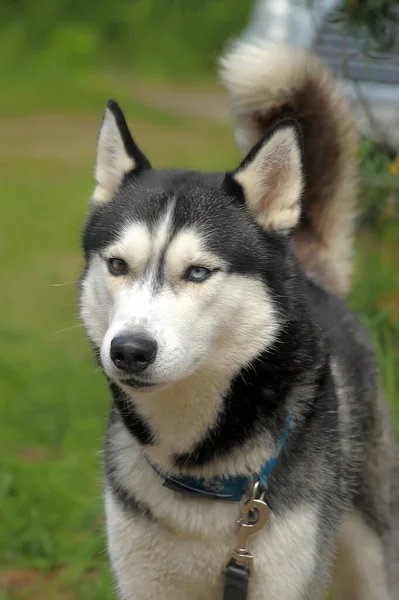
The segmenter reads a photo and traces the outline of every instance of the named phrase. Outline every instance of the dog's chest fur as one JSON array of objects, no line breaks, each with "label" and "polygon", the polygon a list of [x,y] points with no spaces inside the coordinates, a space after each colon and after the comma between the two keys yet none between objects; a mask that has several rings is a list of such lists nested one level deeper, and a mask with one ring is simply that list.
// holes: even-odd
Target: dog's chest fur
[{"label": "dog's chest fur", "polygon": [[[236,546],[237,523],[243,503],[231,502],[217,502],[186,497],[162,487],[162,481],[149,466],[137,444],[122,427],[114,424],[112,428],[114,449],[119,445],[118,458],[107,478],[106,509],[109,551],[121,598],[125,600],[161,598],[165,600],[189,599],[196,600],[220,600],[223,596],[223,584],[222,569],[228,553]],[[316,506],[304,501],[271,516],[266,528],[251,541],[251,550],[255,557],[255,573],[251,581],[251,599],[262,599],[267,588],[270,600],[298,598],[298,590],[305,590],[310,583],[316,559],[318,518]],[[116,481],[123,481],[123,485],[117,485]],[[297,573],[292,579],[291,572]]]}]

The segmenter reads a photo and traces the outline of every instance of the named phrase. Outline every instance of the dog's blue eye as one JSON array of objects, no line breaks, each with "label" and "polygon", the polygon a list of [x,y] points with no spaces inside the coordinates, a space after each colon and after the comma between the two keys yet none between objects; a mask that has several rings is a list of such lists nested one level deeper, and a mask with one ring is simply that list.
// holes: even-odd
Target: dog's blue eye
[{"label": "dog's blue eye", "polygon": [[113,275],[121,275],[126,274],[127,270],[128,272],[128,267],[127,263],[123,260],[118,258],[112,258],[107,261],[107,262],[109,270]]},{"label": "dog's blue eye", "polygon": [[189,267],[185,273],[184,278],[188,281],[197,282],[201,282],[205,280],[212,274],[211,270],[204,267],[197,266]]}]

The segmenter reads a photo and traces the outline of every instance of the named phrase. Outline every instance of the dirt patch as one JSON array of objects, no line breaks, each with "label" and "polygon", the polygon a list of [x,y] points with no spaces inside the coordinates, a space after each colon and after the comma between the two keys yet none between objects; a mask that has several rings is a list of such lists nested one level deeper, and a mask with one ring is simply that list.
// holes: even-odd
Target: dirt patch
[{"label": "dirt patch", "polygon": [[[4,119],[0,119],[0,138],[2,142],[0,149],[0,159],[59,159],[74,164],[79,164],[84,160],[91,159],[94,165],[95,148],[98,128],[101,119],[87,117],[58,115],[60,116],[44,116]],[[193,153],[199,148],[205,148],[209,146],[210,140],[209,132],[201,130],[201,124],[195,123],[192,128],[184,129],[154,125],[145,123],[135,122],[132,127],[132,131],[135,138],[155,164],[159,157],[165,167],[174,165],[172,158],[171,163],[167,165],[168,157],[173,157],[174,153]],[[165,156],[165,147],[169,149]]]},{"label": "dirt patch", "polygon": [[2,141],[0,148],[0,158],[54,158],[79,160],[93,153],[99,123],[98,119],[80,116],[47,115],[43,116],[12,118],[0,118],[0,137]]},{"label": "dirt patch", "polygon": [[44,573],[31,569],[14,569],[1,573],[0,591],[13,595],[16,599],[27,600],[42,600],[46,598],[53,600],[75,600],[75,596],[71,593],[64,590],[59,586],[59,579],[63,570],[56,570],[49,573]]},{"label": "dirt patch", "polygon": [[47,460],[51,457],[54,457],[50,453],[48,449],[37,447],[31,446],[33,447],[23,447],[19,449],[18,454],[19,457],[26,462],[41,462]]},{"label": "dirt patch", "polygon": [[[0,138],[2,142],[0,149],[0,158],[29,158],[42,159],[53,158],[76,162],[88,157],[94,156],[96,139],[101,115],[94,117],[78,115],[49,114],[35,116],[0,118]],[[226,96],[220,88],[191,88],[176,86],[143,84],[137,81],[134,85],[134,98],[148,105],[171,114],[202,119],[212,122],[226,123],[228,119],[228,108]],[[159,140],[159,127],[144,123],[136,122],[134,126],[134,135],[148,139],[155,145]],[[179,147],[179,135],[174,132],[169,143],[175,142]],[[193,127],[198,130],[200,126]],[[164,142],[164,132],[162,134]]]},{"label": "dirt patch", "polygon": [[198,117],[220,122],[227,122],[229,118],[227,95],[219,88],[214,89],[200,88],[191,89],[182,87],[145,85],[140,84],[134,87],[135,98],[145,102],[149,105],[157,108],[166,110],[175,114],[198,118]]}]

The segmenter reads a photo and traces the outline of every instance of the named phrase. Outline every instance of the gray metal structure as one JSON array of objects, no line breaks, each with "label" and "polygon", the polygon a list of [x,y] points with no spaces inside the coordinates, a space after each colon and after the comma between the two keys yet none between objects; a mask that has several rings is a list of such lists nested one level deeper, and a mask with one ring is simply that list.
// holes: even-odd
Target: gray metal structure
[{"label": "gray metal structure", "polygon": [[342,25],[329,23],[328,18],[340,4],[340,0],[316,0],[310,4],[307,0],[258,0],[256,4],[249,24],[244,33],[245,37],[252,39],[266,39],[278,42],[287,42],[295,46],[311,50],[325,61],[342,81],[344,90],[353,103],[358,130],[362,135],[386,144],[399,152],[399,29],[396,44],[389,54],[380,54],[372,58],[364,54],[362,40],[348,34]]}]

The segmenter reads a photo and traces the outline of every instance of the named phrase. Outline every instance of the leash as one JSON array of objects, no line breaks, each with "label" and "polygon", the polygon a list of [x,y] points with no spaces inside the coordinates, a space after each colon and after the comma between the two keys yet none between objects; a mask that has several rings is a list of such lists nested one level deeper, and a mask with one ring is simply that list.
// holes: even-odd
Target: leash
[{"label": "leash", "polygon": [[239,526],[239,530],[236,548],[230,552],[224,567],[224,593],[223,600],[247,600],[249,580],[253,572],[253,556],[248,549],[248,539],[263,529],[269,521],[270,510],[264,499],[265,495],[265,490],[257,480],[253,486],[251,495],[249,499],[244,505],[241,517],[238,522]]}]

